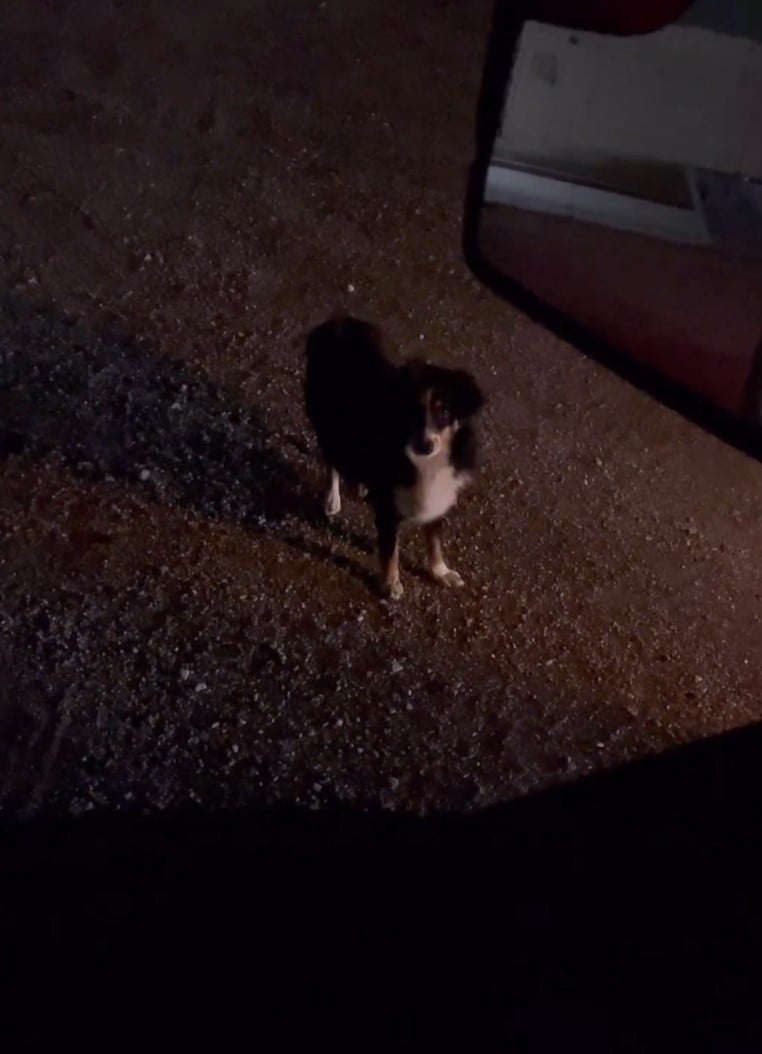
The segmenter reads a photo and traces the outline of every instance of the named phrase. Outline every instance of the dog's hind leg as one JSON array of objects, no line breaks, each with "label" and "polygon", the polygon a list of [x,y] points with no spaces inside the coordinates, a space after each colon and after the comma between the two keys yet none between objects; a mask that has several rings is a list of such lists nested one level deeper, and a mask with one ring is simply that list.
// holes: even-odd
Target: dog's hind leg
[{"label": "dog's hind leg", "polygon": [[325,513],[329,518],[338,515],[341,510],[340,477],[338,472],[331,467],[330,474],[329,487],[324,502],[324,509]]}]

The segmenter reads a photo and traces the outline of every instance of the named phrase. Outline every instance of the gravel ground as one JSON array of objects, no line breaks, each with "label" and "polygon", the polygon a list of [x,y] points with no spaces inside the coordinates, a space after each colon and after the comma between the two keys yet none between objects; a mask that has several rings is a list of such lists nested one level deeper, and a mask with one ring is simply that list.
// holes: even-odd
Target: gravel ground
[{"label": "gravel ground", "polygon": [[[209,6],[145,0],[29,4],[13,0],[0,13],[0,255],[4,293],[0,335],[0,802],[7,815],[68,814],[92,810],[344,803],[401,810],[474,810],[608,766],[747,723],[762,717],[760,657],[759,466],[637,391],[537,326],[477,283],[461,259],[461,222],[491,3],[219,0]],[[328,525],[319,514],[319,470],[300,404],[304,335],[337,306],[382,323],[398,348],[469,365],[488,391],[480,484],[452,521],[447,552],[468,583],[462,592],[437,591],[422,575],[422,544],[412,537],[404,550],[405,597],[397,607],[382,604],[372,592],[372,528],[366,509],[349,501],[341,523]]]}]

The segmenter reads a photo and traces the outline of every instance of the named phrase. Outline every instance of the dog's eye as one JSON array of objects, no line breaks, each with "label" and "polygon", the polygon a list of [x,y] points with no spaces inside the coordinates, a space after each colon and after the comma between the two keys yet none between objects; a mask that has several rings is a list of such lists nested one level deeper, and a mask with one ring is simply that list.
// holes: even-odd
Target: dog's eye
[{"label": "dog's eye", "polygon": [[439,402],[435,402],[432,406],[432,416],[435,423],[440,429],[447,427],[451,423],[452,417],[450,411],[446,406]]}]

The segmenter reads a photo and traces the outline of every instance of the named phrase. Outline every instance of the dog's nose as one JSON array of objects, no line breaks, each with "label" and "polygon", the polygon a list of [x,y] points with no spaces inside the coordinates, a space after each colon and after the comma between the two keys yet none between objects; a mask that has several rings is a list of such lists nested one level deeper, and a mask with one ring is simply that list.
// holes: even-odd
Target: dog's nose
[{"label": "dog's nose", "polygon": [[433,452],[434,448],[434,443],[432,439],[428,437],[421,437],[416,444],[417,448],[417,452],[422,455],[427,456]]}]

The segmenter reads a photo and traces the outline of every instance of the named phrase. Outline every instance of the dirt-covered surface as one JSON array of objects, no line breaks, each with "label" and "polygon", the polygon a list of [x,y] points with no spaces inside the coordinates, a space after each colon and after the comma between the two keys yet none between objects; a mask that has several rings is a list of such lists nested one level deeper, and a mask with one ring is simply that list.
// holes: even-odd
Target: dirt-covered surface
[{"label": "dirt-covered surface", "polygon": [[[477,283],[461,258],[461,222],[491,3],[217,0],[213,3],[84,0],[35,4],[12,0],[0,12],[0,252],[4,306],[0,326],[0,803],[12,815],[272,803],[381,805],[396,810],[475,809],[762,717],[760,650],[762,490],[758,465],[640,393],[538,327]],[[300,406],[303,336],[338,305],[383,324],[398,347],[471,365],[488,392],[480,485],[454,517],[446,552],[468,583],[462,592],[439,591],[422,576],[420,540],[404,548],[405,596],[398,606],[382,605],[372,590],[372,530],[367,510],[350,500],[341,523],[329,526],[318,513],[319,470]]]}]

